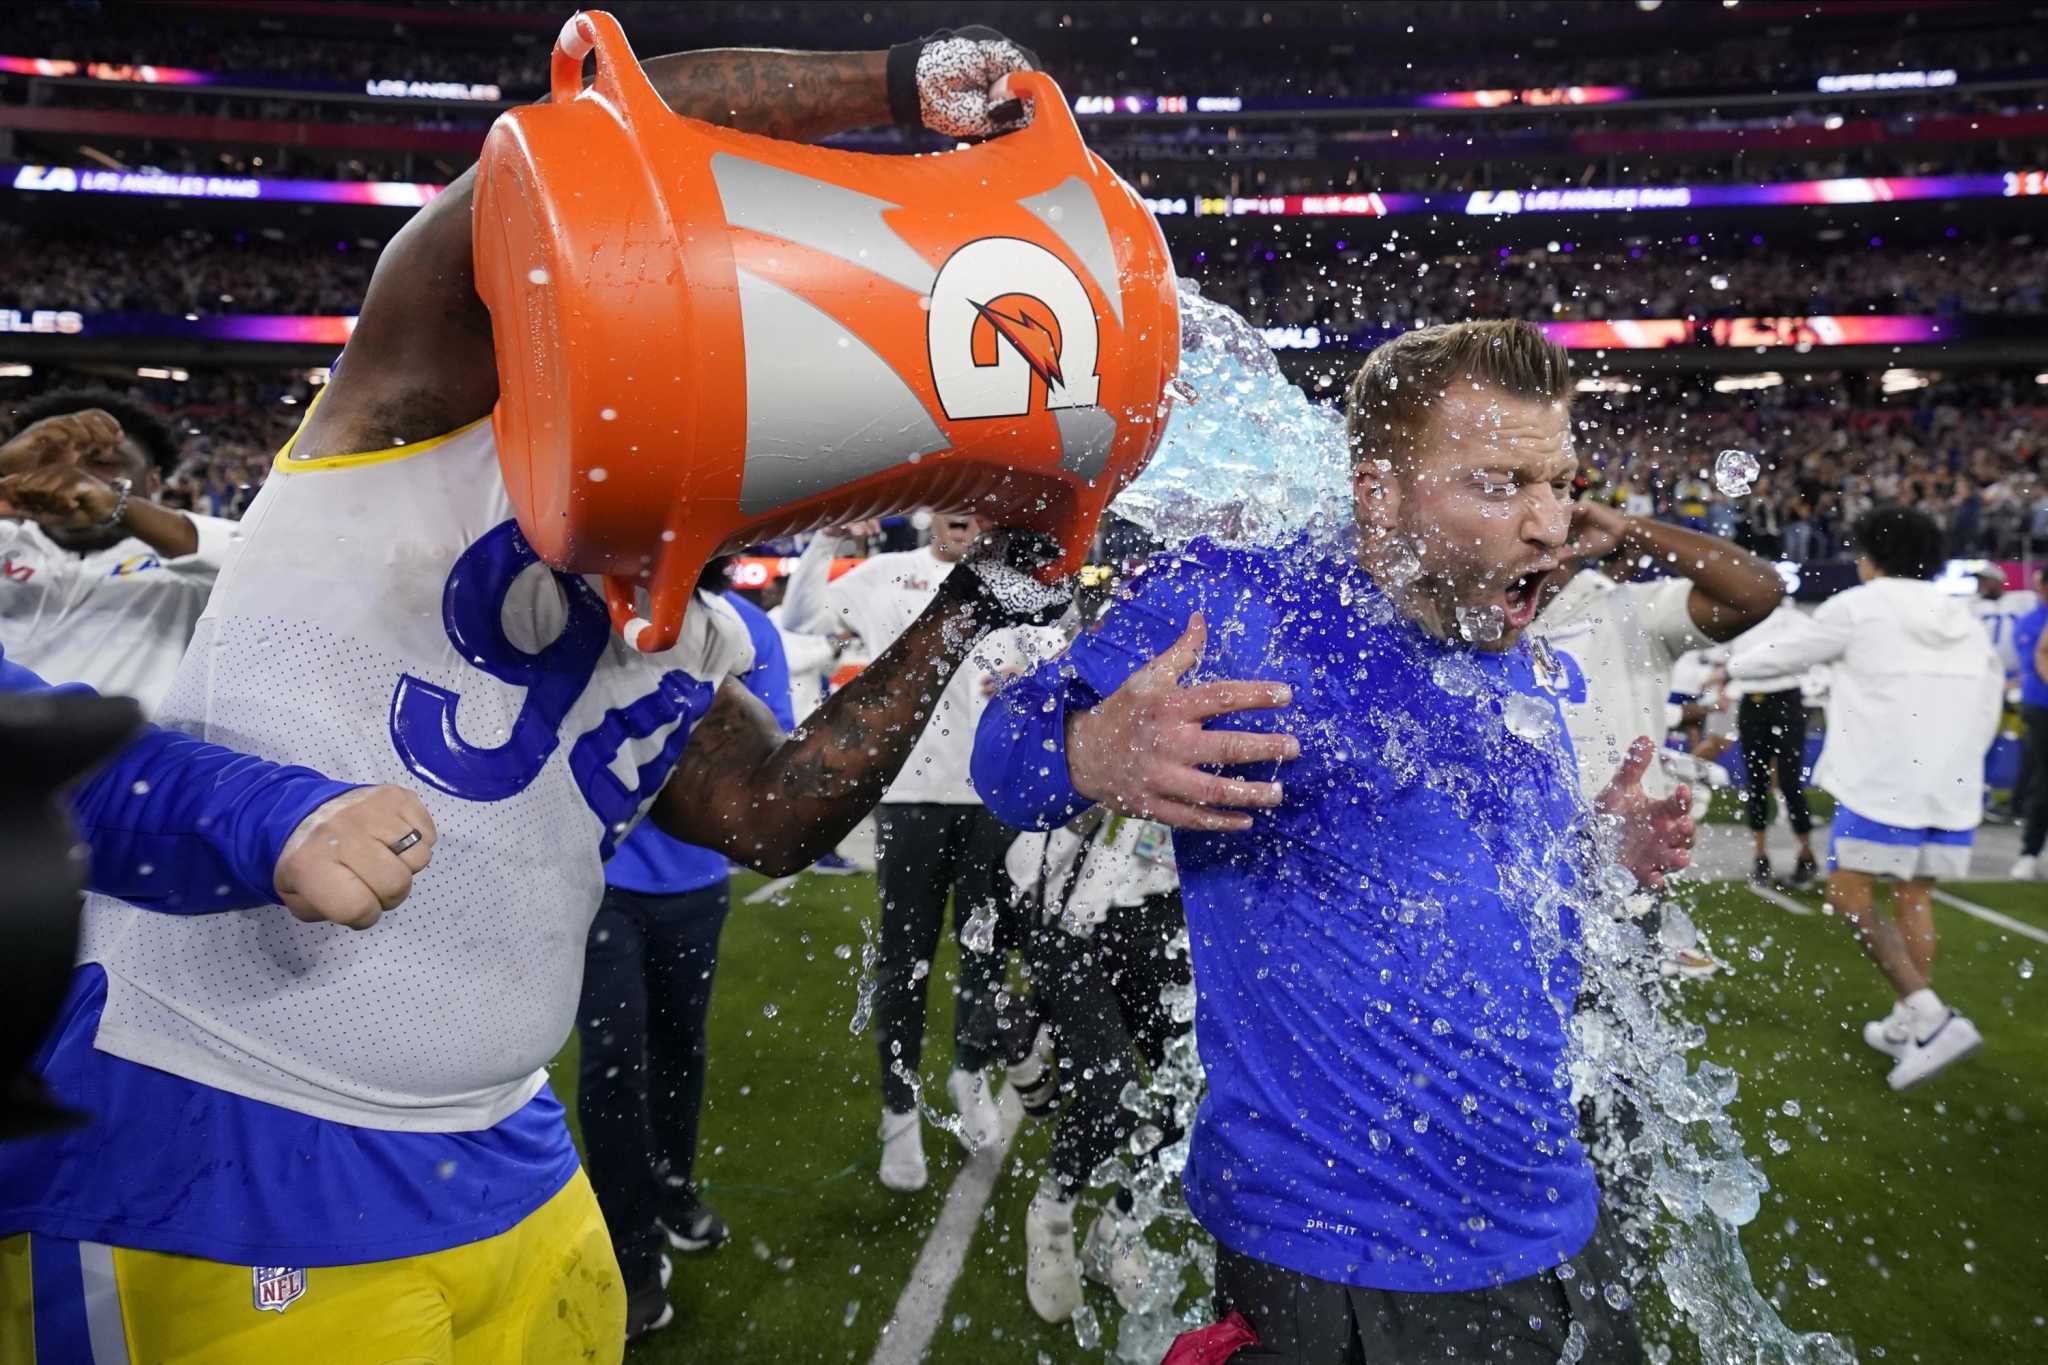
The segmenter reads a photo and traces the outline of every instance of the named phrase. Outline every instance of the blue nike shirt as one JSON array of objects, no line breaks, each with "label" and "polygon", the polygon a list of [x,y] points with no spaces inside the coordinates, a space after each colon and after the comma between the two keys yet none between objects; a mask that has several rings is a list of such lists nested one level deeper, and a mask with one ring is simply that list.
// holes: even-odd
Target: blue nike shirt
[{"label": "blue nike shirt", "polygon": [[1576,1254],[1592,1234],[1598,1195],[1579,1141],[1564,1063],[1578,974],[1571,866],[1582,809],[1555,689],[1564,682],[1527,644],[1493,655],[1435,640],[1396,614],[1343,542],[1252,552],[1198,540],[1178,556],[1154,561],[1097,628],[996,698],[977,731],[973,779],[993,813],[1014,825],[1048,828],[1085,807],[1065,778],[1064,715],[1102,700],[1205,613],[1209,642],[1193,680],[1264,679],[1291,684],[1292,706],[1218,719],[1211,727],[1287,731],[1302,742],[1300,759],[1236,773],[1284,783],[1285,801],[1243,834],[1175,833],[1197,988],[1196,1034],[1209,1085],[1191,1136],[1185,1183],[1189,1207],[1222,1244],[1253,1258],[1326,1280],[1397,1291],[1458,1291],[1521,1278]]}]

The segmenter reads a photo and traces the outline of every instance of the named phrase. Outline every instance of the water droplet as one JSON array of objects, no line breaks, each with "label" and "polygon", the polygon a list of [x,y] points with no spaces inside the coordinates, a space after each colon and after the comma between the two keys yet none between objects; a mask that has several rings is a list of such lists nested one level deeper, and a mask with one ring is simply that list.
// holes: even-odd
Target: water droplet
[{"label": "water droplet", "polygon": [[772,1001],[763,1005],[762,1012],[765,1017],[772,1019],[778,1016],[779,1012],[779,1006]]},{"label": "water droplet", "polygon": [[550,277],[548,273],[544,268],[536,267],[527,272],[527,278],[530,283],[538,286],[548,284]]},{"label": "water droplet", "polygon": [[587,472],[587,477],[591,482],[598,483],[604,482],[608,477],[608,471],[603,467],[593,467]]},{"label": "water droplet", "polygon": [[2018,975],[2023,980],[2029,980],[2034,976],[2035,966],[2031,959],[2021,958],[2017,965]]}]

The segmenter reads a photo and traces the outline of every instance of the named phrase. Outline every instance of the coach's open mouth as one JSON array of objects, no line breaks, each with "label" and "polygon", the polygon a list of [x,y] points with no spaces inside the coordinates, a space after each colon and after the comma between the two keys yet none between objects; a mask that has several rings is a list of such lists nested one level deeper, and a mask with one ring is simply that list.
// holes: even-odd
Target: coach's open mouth
[{"label": "coach's open mouth", "polygon": [[1542,565],[1510,581],[1503,593],[1505,624],[1511,629],[1519,630],[1528,626],[1552,594],[1556,570],[1554,565]]}]

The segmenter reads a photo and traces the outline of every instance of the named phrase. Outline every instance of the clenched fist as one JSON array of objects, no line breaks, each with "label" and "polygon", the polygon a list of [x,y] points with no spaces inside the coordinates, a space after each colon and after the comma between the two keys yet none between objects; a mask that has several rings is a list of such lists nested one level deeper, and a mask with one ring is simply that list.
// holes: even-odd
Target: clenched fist
[{"label": "clenched fist", "polygon": [[888,76],[892,112],[898,122],[958,138],[985,138],[1023,126],[1031,118],[1027,102],[1010,94],[1005,77],[1017,72],[1039,69],[1035,54],[990,27],[976,25],[932,35],[890,50]]},{"label": "clenched fist", "polygon": [[108,525],[120,503],[120,488],[80,468],[57,462],[18,473],[0,475],[0,511],[37,522],[49,530],[83,530]]},{"label": "clenched fist", "polygon": [[[430,815],[414,793],[392,785],[353,790],[316,808],[294,830],[277,862],[273,878],[282,903],[299,919],[310,923],[331,922],[359,930],[373,926],[384,912],[401,904],[410,892],[413,877],[427,866],[437,835]],[[400,853],[392,849],[409,843]]]}]

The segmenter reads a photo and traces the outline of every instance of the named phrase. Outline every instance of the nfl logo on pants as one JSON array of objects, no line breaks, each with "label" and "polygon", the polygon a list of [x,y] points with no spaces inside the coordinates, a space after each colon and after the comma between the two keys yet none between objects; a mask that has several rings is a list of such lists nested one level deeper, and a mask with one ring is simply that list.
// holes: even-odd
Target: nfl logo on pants
[{"label": "nfl logo on pants", "polygon": [[306,1292],[306,1272],[302,1267],[257,1266],[252,1268],[253,1283],[252,1296],[255,1310],[282,1312]]}]

